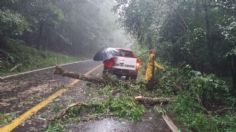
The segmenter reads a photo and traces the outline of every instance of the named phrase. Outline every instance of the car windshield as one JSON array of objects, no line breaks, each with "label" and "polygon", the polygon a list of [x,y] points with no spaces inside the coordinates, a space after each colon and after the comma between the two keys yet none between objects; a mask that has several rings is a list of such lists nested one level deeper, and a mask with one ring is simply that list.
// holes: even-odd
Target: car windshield
[{"label": "car windshield", "polygon": [[132,51],[123,50],[119,50],[119,56],[128,57],[134,57],[134,55]]}]

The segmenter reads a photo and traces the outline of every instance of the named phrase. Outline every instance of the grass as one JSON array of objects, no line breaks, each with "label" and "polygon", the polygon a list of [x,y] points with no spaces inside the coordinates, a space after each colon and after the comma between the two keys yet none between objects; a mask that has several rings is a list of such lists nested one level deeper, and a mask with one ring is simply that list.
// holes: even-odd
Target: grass
[{"label": "grass", "polygon": [[0,126],[4,125],[8,123],[12,120],[12,116],[9,112],[8,114],[0,114]]},{"label": "grass", "polygon": [[[228,84],[223,80],[219,78],[212,74],[202,74],[199,72],[188,68],[180,69],[172,68],[170,67],[167,72],[162,76],[161,81],[162,79],[161,85],[162,89],[166,89],[166,91],[172,91],[174,90],[177,97],[176,101],[171,104],[167,107],[167,113],[170,113],[173,120],[180,126],[181,130],[186,131],[217,131],[215,132],[223,131],[232,132],[236,130],[236,121],[235,108],[234,103],[235,105],[236,98],[231,95],[230,93]],[[220,110],[225,108],[230,108],[220,112],[216,111]]]},{"label": "grass", "polygon": [[64,127],[61,121],[54,121],[56,122],[52,122],[50,123],[45,131],[46,132],[63,132],[64,130],[63,131]]},{"label": "grass", "polygon": [[99,116],[108,115],[112,115],[116,117],[121,118],[128,119],[133,121],[137,121],[140,119],[144,112],[144,108],[143,106],[138,104],[133,100],[130,98],[122,96],[123,97],[111,97],[106,100],[100,101],[91,102],[85,105],[72,107],[69,111],[66,117],[69,118],[82,118],[86,115],[94,115]]},{"label": "grass", "polygon": [[100,101],[94,101],[78,106],[77,105],[70,108],[64,116],[54,121],[50,122],[45,131],[47,132],[58,131],[64,131],[63,129],[65,125],[72,122],[85,121],[96,119],[100,117],[112,116],[115,117],[126,119],[133,121],[137,121],[141,118],[144,113],[145,110],[143,105],[138,104],[132,99],[128,97],[121,96],[119,97],[109,97],[108,99]]},{"label": "grass", "polygon": [[[26,46],[23,42],[16,40],[10,40],[9,43],[5,49],[1,51],[8,55],[6,56],[8,57],[0,58],[0,76],[8,75],[10,74],[22,72],[46,67],[55,65],[60,64],[77,61],[81,59],[79,57],[75,57],[49,51],[44,51],[33,48]],[[10,71],[15,65],[19,65],[15,70],[11,71]]]}]

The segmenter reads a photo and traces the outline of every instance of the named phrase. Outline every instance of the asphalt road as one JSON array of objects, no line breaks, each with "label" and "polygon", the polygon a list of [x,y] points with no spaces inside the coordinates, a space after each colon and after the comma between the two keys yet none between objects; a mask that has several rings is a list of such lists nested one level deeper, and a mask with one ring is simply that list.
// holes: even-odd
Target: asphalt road
[{"label": "asphalt road", "polygon": [[[68,83],[71,79],[69,78],[63,77],[56,75],[53,74],[54,70],[54,68],[50,68],[45,70],[44,70],[16,76],[13,76],[0,81],[0,112],[1,114],[10,113],[13,117],[13,118],[18,116],[31,107],[40,102],[45,98],[52,94],[53,92],[57,91],[59,87],[63,85]],[[63,68],[76,72],[83,74],[100,64],[100,63],[92,61],[93,60],[85,60],[87,61],[83,61],[76,63],[72,64],[63,66]]]},{"label": "asphalt road", "polygon": [[[54,68],[49,69],[31,73],[18,76],[14,76],[0,81],[0,114],[8,114],[14,119],[18,117],[23,113],[31,108],[49,96],[59,90],[59,86],[60,87],[69,83],[72,79],[55,75],[53,74]],[[95,121],[84,122],[65,125],[65,131],[78,132],[142,132],[144,131],[149,132],[155,132],[160,131],[167,132],[171,131],[166,124],[164,120],[160,117],[158,117],[152,113],[146,112],[144,116],[141,121],[135,123],[125,120],[119,120],[111,118],[107,118]],[[76,84],[69,90],[56,99],[51,103],[44,108],[39,111],[23,123],[14,129],[13,131],[19,132],[38,131],[44,131],[47,125],[49,119],[55,116],[59,109],[62,109],[66,107],[70,104],[76,102],[84,102],[84,101],[97,99],[98,97],[93,96],[93,92],[97,91],[96,87],[88,86],[86,82],[81,81]],[[83,74],[89,71],[100,64],[91,60],[81,62],[64,66],[63,67],[67,70]],[[91,76],[100,76],[102,72],[102,66],[95,71],[91,73]]]}]

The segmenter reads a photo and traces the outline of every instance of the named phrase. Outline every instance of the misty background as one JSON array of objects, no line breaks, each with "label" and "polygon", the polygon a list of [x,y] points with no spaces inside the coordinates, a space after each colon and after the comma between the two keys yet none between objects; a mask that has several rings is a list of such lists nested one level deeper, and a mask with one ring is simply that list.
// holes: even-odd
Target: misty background
[{"label": "misty background", "polygon": [[[1,6],[1,19],[7,19],[0,24],[8,28],[2,28],[0,33],[1,45],[2,48],[7,45],[9,39],[13,39],[22,40],[24,44],[34,47],[41,50],[50,50],[71,55],[76,55],[91,56],[98,50],[104,47],[124,47],[130,44],[130,39],[124,31],[120,27],[117,20],[118,19],[118,15],[114,13],[112,9],[116,2],[112,0],[39,0],[15,0],[11,1],[7,0],[1,0],[0,4]],[[8,24],[10,21],[11,25]]]}]

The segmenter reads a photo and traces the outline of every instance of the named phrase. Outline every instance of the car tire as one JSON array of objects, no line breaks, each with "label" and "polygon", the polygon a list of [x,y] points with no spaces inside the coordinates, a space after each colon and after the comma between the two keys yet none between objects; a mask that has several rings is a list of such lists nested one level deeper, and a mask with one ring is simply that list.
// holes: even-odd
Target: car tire
[{"label": "car tire", "polygon": [[118,79],[121,79],[122,76],[120,75],[116,75]]},{"label": "car tire", "polygon": [[130,76],[126,76],[125,79],[128,80],[129,80]]},{"label": "car tire", "polygon": [[105,79],[109,76],[110,73],[106,70],[103,70],[102,78]]},{"label": "car tire", "polygon": [[131,80],[136,80],[137,79],[137,75],[133,75],[132,77],[131,75]]}]

